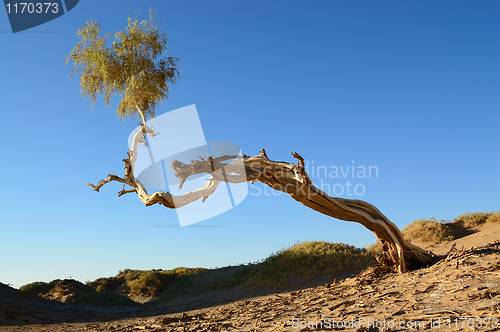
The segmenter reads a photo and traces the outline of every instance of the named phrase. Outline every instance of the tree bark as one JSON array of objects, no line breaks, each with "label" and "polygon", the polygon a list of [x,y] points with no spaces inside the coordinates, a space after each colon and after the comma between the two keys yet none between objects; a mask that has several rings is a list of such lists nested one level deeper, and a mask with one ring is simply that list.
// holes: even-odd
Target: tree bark
[{"label": "tree bark", "polygon": [[433,264],[434,255],[406,241],[401,232],[387,217],[374,206],[361,200],[331,197],[314,186],[305,170],[304,159],[298,154],[293,152],[293,157],[297,159],[297,164],[273,161],[268,158],[264,149],[259,155],[253,157],[243,156],[226,156],[201,158],[188,164],[175,160],[172,165],[180,181],[179,188],[183,185],[187,178],[193,175],[206,173],[212,176],[204,186],[192,192],[186,193],[180,196],[175,196],[167,192],[156,192],[149,195],[143,185],[134,176],[133,169],[137,154],[137,146],[139,142],[146,144],[143,138],[146,135],[155,135],[154,130],[143,125],[141,129],[135,135],[131,150],[128,151],[128,158],[124,159],[125,165],[125,175],[123,179],[111,173],[106,180],[99,181],[98,185],[86,184],[98,191],[105,184],[112,181],[116,181],[129,185],[133,189],[119,191],[119,196],[132,192],[136,192],[143,203],[147,206],[158,204],[171,208],[178,208],[200,199],[204,201],[216,190],[220,182],[240,183],[249,181],[253,184],[256,181],[263,183],[274,189],[287,193],[295,200],[314,210],[337,219],[359,223],[371,230],[382,243],[384,252],[379,262],[400,273]]}]

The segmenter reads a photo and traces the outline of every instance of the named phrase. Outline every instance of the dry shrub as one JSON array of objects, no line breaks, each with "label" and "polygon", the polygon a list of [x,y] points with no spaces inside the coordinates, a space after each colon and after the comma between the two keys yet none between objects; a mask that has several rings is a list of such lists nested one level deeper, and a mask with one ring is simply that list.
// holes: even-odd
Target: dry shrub
[{"label": "dry shrub", "polygon": [[487,220],[487,221],[485,222],[490,223],[500,222],[500,212],[494,212]]},{"label": "dry shrub", "polygon": [[375,255],[379,255],[383,253],[383,248],[382,244],[380,240],[377,241],[377,242],[373,244],[368,246],[366,249],[367,251],[372,253]]},{"label": "dry shrub", "polygon": [[278,288],[282,288],[288,281],[288,276],[301,275],[307,279],[311,279],[321,274],[334,276],[343,271],[350,269],[363,268],[376,263],[375,257],[365,249],[361,249],[342,243],[333,243],[325,241],[309,241],[296,244],[290,247],[285,248],[270,256],[256,266],[256,270],[252,274],[249,281],[249,285],[258,286],[270,286]]},{"label": "dry shrub", "polygon": [[494,214],[487,212],[480,212],[472,213],[468,212],[466,213],[461,215],[454,219],[454,223],[459,223],[468,228],[475,227],[479,226],[487,222],[487,220]]},{"label": "dry shrub", "polygon": [[434,217],[428,220],[424,219],[417,220],[405,227],[402,232],[405,239],[411,242],[415,240],[432,243],[441,243],[451,241],[455,239],[455,236],[449,225],[442,221],[437,221]]}]

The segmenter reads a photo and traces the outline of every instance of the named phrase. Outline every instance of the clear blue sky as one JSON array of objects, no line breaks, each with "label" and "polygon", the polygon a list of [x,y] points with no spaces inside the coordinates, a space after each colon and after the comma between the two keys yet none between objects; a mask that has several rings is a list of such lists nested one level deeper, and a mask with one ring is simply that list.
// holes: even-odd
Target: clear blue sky
[{"label": "clear blue sky", "polygon": [[363,199],[376,206],[401,228],[417,219],[433,217],[448,220],[466,212],[499,210],[500,196],[500,1],[275,1],[82,1],[70,12],[57,19],[24,32],[12,34],[5,11],[0,9],[0,84],[3,143],[1,157],[2,188],[0,202],[0,281],[18,287],[29,282],[71,277],[83,281],[117,274],[120,269],[168,269],[180,266],[220,267],[259,260],[297,241],[322,240],[365,246],[377,240],[371,232],[358,225],[329,218],[305,207],[284,194],[274,193],[257,184],[249,188],[249,196],[234,209],[191,227],[180,228],[176,212],[159,206],[146,208],[134,194],[117,198],[120,184],[109,184],[98,194],[84,184],[94,183],[112,173],[122,175],[128,135],[138,123],[134,120],[120,121],[115,113],[117,97],[109,108],[100,100],[92,113],[90,100],[82,99],[77,77],[67,80],[72,68],[63,63],[78,40],[76,32],[87,20],[96,19],[106,33],[124,29],[128,18],[140,10],[144,19],[150,7],[158,11],[158,23],[168,34],[169,55],[178,57],[181,79],[170,91],[170,99],[157,108],[157,115],[195,103],[208,141],[236,142],[246,155],[255,155],[264,147],[272,160],[294,161],[289,152],[298,151],[312,166],[377,166],[379,177],[312,177],[315,184],[361,184],[364,195],[342,193],[341,197]]}]

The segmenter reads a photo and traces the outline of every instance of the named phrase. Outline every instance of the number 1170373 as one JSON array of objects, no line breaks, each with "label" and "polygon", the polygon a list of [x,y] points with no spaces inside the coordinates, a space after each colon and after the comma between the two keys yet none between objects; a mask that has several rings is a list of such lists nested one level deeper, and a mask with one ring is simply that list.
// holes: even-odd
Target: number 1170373
[{"label": "number 1170373", "polygon": [[59,4],[55,2],[56,3],[43,3],[23,2],[14,2],[10,3],[5,4],[8,14],[37,14],[58,13],[60,9],[59,8]]}]

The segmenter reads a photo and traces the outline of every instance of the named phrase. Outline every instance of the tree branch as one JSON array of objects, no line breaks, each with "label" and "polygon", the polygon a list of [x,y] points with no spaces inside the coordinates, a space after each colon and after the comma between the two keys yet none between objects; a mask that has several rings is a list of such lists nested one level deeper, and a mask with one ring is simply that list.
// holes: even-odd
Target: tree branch
[{"label": "tree branch", "polygon": [[143,203],[147,206],[155,204],[160,204],[170,208],[178,208],[200,199],[204,201],[214,192],[220,182],[238,183],[258,181],[267,185],[274,189],[287,193],[294,199],[306,206],[323,214],[342,220],[360,223],[374,233],[377,238],[381,240],[384,248],[384,256],[379,260],[386,265],[391,265],[397,272],[402,272],[431,264],[434,260],[434,255],[406,241],[397,226],[393,223],[373,205],[360,200],[331,197],[314,186],[305,169],[304,159],[296,152],[291,155],[297,160],[297,164],[271,161],[263,148],[258,156],[251,157],[235,155],[205,158],[201,157],[188,164],[175,160],[172,164],[176,177],[180,179],[179,189],[190,176],[206,173],[212,176],[204,186],[193,192],[189,192],[179,196],[174,196],[167,192],[159,192],[149,195],[141,184],[133,175],[133,164],[136,159],[137,136],[141,134],[139,130],[134,138],[133,146],[129,153],[129,159],[124,159],[126,172],[125,179],[109,174],[108,179],[100,181],[97,186],[92,186],[97,192],[106,182],[115,181],[126,183],[134,188],[126,192],[136,191]]}]

